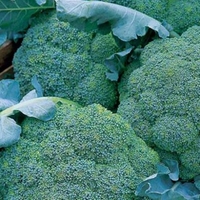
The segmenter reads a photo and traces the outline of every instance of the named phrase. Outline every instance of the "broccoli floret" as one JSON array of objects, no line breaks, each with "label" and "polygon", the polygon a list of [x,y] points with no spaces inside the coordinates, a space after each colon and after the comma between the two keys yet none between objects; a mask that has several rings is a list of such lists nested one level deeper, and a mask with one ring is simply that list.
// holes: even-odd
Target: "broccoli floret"
[{"label": "broccoli floret", "polygon": [[[83,32],[71,27],[69,23],[61,22],[57,19],[55,11],[48,11],[39,14],[33,21],[24,38],[21,46],[15,54],[13,61],[15,75],[15,79],[20,82],[22,94],[26,94],[30,89],[31,86],[29,81],[33,75],[37,75],[39,81],[43,88],[45,88],[44,93],[45,96],[55,96],[67,98],[71,100],[77,99],[81,105],[86,105],[93,103],[99,103],[109,109],[114,109],[118,99],[117,90],[117,84],[114,82],[108,81],[105,74],[107,69],[103,62],[104,59],[119,51],[114,39],[111,34],[105,35],[96,34],[95,32],[91,33]],[[98,93],[93,92],[94,86],[102,92]],[[80,84],[82,89],[86,88],[86,91],[76,91],[76,88],[80,88]],[[100,64],[103,69],[99,69]],[[95,79],[91,77],[95,74]],[[89,78],[90,84],[87,83]],[[104,75],[101,73],[104,71]],[[85,94],[87,91],[87,97]]]},{"label": "broccoli floret", "polygon": [[180,116],[164,115],[164,116],[157,119],[155,123],[152,127],[153,136],[153,140],[156,146],[162,149],[167,151],[179,153],[181,156],[185,150],[190,148],[190,146],[193,146],[194,140],[194,139],[198,137],[199,133],[199,132],[196,128],[193,122],[189,120],[187,116]]},{"label": "broccoli floret", "polygon": [[200,25],[200,18],[199,14],[200,10],[200,1],[192,0],[186,0],[188,1],[182,0],[168,0],[168,8],[166,20],[169,24],[171,24],[175,31],[180,34],[184,32],[190,27],[196,25]]},{"label": "broccoli floret", "polygon": [[200,169],[200,136],[199,136],[194,143],[195,144],[190,146],[192,147],[188,150],[184,152],[180,155],[180,159],[182,164],[181,167],[182,171],[181,169],[182,177],[185,179],[190,179],[198,175],[199,175]]},{"label": "broccoli floret", "polygon": [[192,37],[195,35],[199,35],[200,33],[200,31],[199,26],[195,25],[197,26],[193,26],[187,29],[187,31],[183,32],[183,35],[182,33],[181,38],[185,40],[185,41],[191,43],[189,44],[193,44],[195,45],[200,43],[200,38],[198,37],[194,37],[196,38]]},{"label": "broccoli floret", "polygon": [[[178,154],[179,158],[184,152],[189,151],[194,148],[194,142],[198,139],[200,128],[200,117],[199,113],[200,107],[200,102],[199,98],[200,94],[200,68],[198,54],[200,45],[200,41],[195,31],[200,31],[200,27],[194,26],[184,33],[182,37],[176,38],[160,39],[153,41],[146,46],[145,47],[141,55],[140,60],[141,66],[130,74],[126,86],[126,94],[119,92],[124,97],[119,97],[121,101],[117,112],[130,122],[135,131],[136,134],[142,138],[149,144],[174,153]],[[191,154],[191,159],[198,161],[198,154]],[[196,174],[200,174],[200,169],[196,167]],[[183,165],[183,159],[181,159],[181,165]],[[145,129],[140,128],[145,126]]]},{"label": "broccoli floret", "polygon": [[[104,106],[108,108],[114,108],[112,107],[116,104],[112,103],[114,102],[118,103],[118,93],[116,89],[116,85],[114,84],[108,84],[111,82],[107,79],[102,82],[102,81],[105,77],[105,74],[107,70],[105,66],[101,64],[95,64],[94,66],[95,70],[98,70],[98,74],[96,71],[91,72],[86,78],[84,78],[82,82],[78,83],[74,90],[73,100],[77,102],[81,102],[82,105],[91,104],[94,102],[103,102]],[[101,95],[101,94],[103,90],[103,95]]]},{"label": "broccoli floret", "polygon": [[170,152],[159,148],[155,146],[155,147],[152,148],[158,153],[158,154],[160,158],[161,162],[165,162],[167,160],[176,160],[179,164],[180,165],[179,155],[178,154],[174,152]]},{"label": "broccoli floret", "polygon": [[163,21],[167,16],[167,0],[134,0],[135,4],[135,9],[148,15],[160,21]]},{"label": "broccoli floret", "polygon": [[128,95],[127,85],[128,79],[133,70],[134,70],[140,67],[140,61],[137,59],[136,59],[127,66],[126,66],[124,70],[123,75],[124,76],[120,77],[120,84],[118,84],[118,90],[120,94],[119,99],[119,101],[122,101],[122,98],[126,98],[126,95]]},{"label": "broccoli floret", "polygon": [[135,135],[133,130],[129,124],[119,114],[114,114],[98,104],[93,104],[86,107],[82,107],[67,105],[60,102],[57,105],[57,112],[55,118],[47,122],[43,122],[33,118],[27,118],[23,121],[22,126],[23,133],[19,142],[5,149],[1,154],[0,177],[0,186],[3,199],[32,199],[33,195],[35,199],[47,199],[48,196],[52,199],[85,199],[124,200],[128,199],[133,200],[136,185],[146,177],[154,173],[154,167],[159,162],[159,158],[156,152],[145,144],[145,142]]},{"label": "broccoli floret", "polygon": [[94,62],[97,63],[103,64],[106,57],[107,59],[110,55],[111,57],[111,52],[114,53],[119,52],[117,51],[121,51],[120,50],[111,34],[101,35],[103,34],[96,34],[96,35],[92,41],[91,48],[91,55]]},{"label": "broccoli floret", "polygon": [[118,113],[123,116],[123,118],[127,119],[134,129],[135,133],[141,138],[149,145],[151,145],[153,144],[152,137],[151,125],[149,121],[147,121],[143,115],[141,113],[140,107],[134,99],[130,97],[131,98],[126,98],[121,101],[119,106],[117,110]]}]

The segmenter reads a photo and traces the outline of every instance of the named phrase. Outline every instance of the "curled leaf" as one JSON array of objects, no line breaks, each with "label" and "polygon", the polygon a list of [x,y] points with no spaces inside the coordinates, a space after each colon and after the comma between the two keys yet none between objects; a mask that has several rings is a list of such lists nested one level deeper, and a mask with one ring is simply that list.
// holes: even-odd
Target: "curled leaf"
[{"label": "curled leaf", "polygon": [[55,116],[56,111],[56,107],[54,102],[48,97],[41,97],[39,98],[35,98],[25,101],[23,101],[13,106],[8,108],[0,113],[0,116],[10,116],[16,114],[17,112],[21,112],[25,115],[29,117],[33,117],[44,121],[47,121],[51,119]]},{"label": "curled leaf", "polygon": [[133,49],[133,47],[129,47],[131,48],[126,49],[123,51],[116,53],[112,55],[108,58],[104,62],[109,71],[106,73],[106,77],[110,80],[113,81],[117,81],[119,79],[119,75],[123,72],[125,65],[126,59],[127,61],[127,56],[130,54]]},{"label": "curled leaf", "polygon": [[165,38],[169,36],[168,30],[158,21],[153,18],[146,15],[140,12],[127,7],[111,3],[97,1],[93,1],[69,0],[68,1],[64,0],[56,0],[57,4],[57,15],[59,20],[71,22],[70,23],[74,26],[82,30],[88,30],[95,29],[104,28],[110,28],[114,36],[118,37],[121,40],[125,42],[135,39],[139,36],[144,36],[149,28],[157,32],[161,38]]}]

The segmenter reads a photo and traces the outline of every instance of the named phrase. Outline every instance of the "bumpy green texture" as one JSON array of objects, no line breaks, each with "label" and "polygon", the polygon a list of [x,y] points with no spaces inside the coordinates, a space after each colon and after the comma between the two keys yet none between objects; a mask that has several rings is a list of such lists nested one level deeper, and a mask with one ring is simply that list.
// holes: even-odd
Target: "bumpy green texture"
[{"label": "bumpy green texture", "polygon": [[194,143],[191,148],[180,155],[180,159],[182,164],[181,166],[181,170],[182,176],[184,179],[189,179],[195,176],[200,174],[196,173],[199,172],[200,164],[200,136],[199,136]]},{"label": "bumpy green texture", "polygon": [[104,1],[112,3],[116,3],[121,5],[126,6],[144,13],[162,22],[162,21],[166,21],[168,23],[173,27],[176,32],[180,34],[187,30],[187,28],[188,28],[195,25],[200,25],[200,1],[194,0],[124,0],[104,0]]},{"label": "bumpy green texture", "polygon": [[30,28],[29,28],[21,46],[16,53],[13,60],[15,75],[15,79],[19,81],[21,87],[22,95],[30,91],[30,80],[33,75],[37,75],[38,80],[44,89],[44,96],[55,96],[67,98],[71,100],[78,100],[78,103],[85,105],[92,103],[98,103],[110,109],[114,108],[117,102],[118,96],[116,83],[107,80],[105,75],[107,70],[106,66],[102,62],[111,55],[119,50],[111,34],[105,35],[101,35],[93,33],[87,33],[73,28],[67,23],[58,21],[56,17],[55,11],[40,13],[35,19],[34,19]]},{"label": "bumpy green texture", "polygon": [[20,141],[16,144],[6,149],[1,152],[0,179],[0,192],[4,200],[13,199],[17,200],[26,199],[44,199],[66,199],[75,200],[79,199],[84,200],[88,199],[93,200],[101,199],[106,200],[133,200],[136,185],[146,177],[154,173],[155,165],[159,162],[159,158],[156,152],[146,145],[145,142],[135,135],[130,125],[119,114],[114,114],[103,107],[99,104],[93,104],[83,108],[70,104],[59,102],[57,105],[57,113],[53,120],[46,122],[42,122],[32,118],[28,118],[23,121],[22,126],[23,131]]},{"label": "bumpy green texture", "polygon": [[[199,146],[200,118],[200,60],[199,56],[200,42],[199,36],[200,30],[200,26],[194,26],[187,30],[182,36],[177,38],[159,39],[153,41],[146,46],[140,57],[140,62],[141,66],[133,71],[129,76],[125,86],[124,82],[119,84],[120,102],[117,112],[129,121],[134,129],[136,134],[146,141],[149,145],[157,147],[165,151],[177,154],[180,160],[180,164],[186,169],[192,171],[189,178],[193,178],[196,175],[200,174],[200,169],[199,152],[195,146]],[[181,173],[183,178],[187,174]]]}]

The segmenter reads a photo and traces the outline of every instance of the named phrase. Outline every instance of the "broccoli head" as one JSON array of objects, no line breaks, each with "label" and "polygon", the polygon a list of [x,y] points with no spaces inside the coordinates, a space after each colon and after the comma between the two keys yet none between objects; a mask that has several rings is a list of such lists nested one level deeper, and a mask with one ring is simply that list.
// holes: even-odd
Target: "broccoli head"
[{"label": "broccoli head", "polygon": [[130,125],[119,114],[114,114],[103,107],[99,104],[94,104],[84,107],[77,106],[70,103],[60,102],[56,103],[57,111],[55,118],[47,122],[43,122],[33,118],[26,118],[22,123],[22,131],[21,140],[17,143],[1,151],[0,181],[1,191],[3,199],[30,199],[34,196],[35,199],[48,199],[47,197],[54,199],[89,199],[120,200],[133,199],[136,185],[146,177],[153,173],[155,165],[159,162],[159,158],[156,152],[146,145],[144,141],[135,135]]},{"label": "broccoli head", "polygon": [[[119,85],[120,88],[124,88],[124,92],[119,91],[122,96],[120,98],[121,102],[118,108],[118,113],[128,120],[134,129],[136,134],[145,140],[148,144],[169,152],[178,154],[181,162],[180,165],[185,165],[189,169],[189,158],[198,163],[199,157],[197,151],[191,152],[189,157],[190,149],[194,150],[195,142],[199,138],[200,124],[199,125],[200,117],[199,113],[200,109],[200,102],[199,98],[200,94],[200,73],[199,57],[200,41],[197,33],[200,31],[200,27],[194,26],[187,30],[182,36],[177,38],[159,39],[153,41],[146,46],[145,47],[140,57],[140,67],[131,72],[126,83],[121,86]],[[194,167],[196,174],[200,173],[200,167]],[[184,156],[188,157],[187,162],[186,159],[180,159]]]},{"label": "broccoli head", "polygon": [[[30,89],[31,86],[29,81],[33,75],[37,75],[39,81],[43,88],[45,88],[44,95],[47,96],[54,96],[66,98],[72,100],[77,99],[79,104],[86,105],[93,103],[99,103],[109,109],[114,109],[118,99],[117,84],[106,79],[106,73],[107,69],[103,62],[108,57],[119,50],[118,46],[115,43],[115,41],[111,34],[105,35],[96,34],[95,32],[91,33],[83,32],[71,27],[69,23],[61,22],[57,19],[55,11],[45,11],[47,12],[40,13],[33,21],[24,38],[21,46],[15,54],[13,61],[15,75],[15,79],[20,82],[22,94],[26,94]],[[102,92],[95,92],[98,90]],[[77,88],[80,91],[76,91]]]}]

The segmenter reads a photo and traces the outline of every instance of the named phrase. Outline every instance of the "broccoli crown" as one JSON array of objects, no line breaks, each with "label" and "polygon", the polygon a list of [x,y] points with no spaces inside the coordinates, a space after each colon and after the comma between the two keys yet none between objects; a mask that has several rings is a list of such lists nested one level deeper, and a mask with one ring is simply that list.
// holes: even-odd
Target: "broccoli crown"
[{"label": "broccoli crown", "polygon": [[[141,66],[133,71],[130,75],[127,82],[126,87],[124,86],[126,92],[125,97],[120,97],[121,101],[117,112],[129,120],[137,135],[144,139],[147,143],[152,144],[164,150],[176,153],[180,156],[184,152],[192,148],[199,135],[200,127],[200,117],[199,113],[200,107],[200,102],[199,98],[200,94],[200,69],[198,52],[200,47],[200,41],[198,37],[197,30],[200,31],[200,27],[194,26],[184,33],[182,37],[177,38],[159,39],[152,42],[147,45],[141,55],[140,60]],[[198,160],[198,154],[191,159]],[[200,173],[200,168],[195,172]],[[120,95],[124,95],[123,91]]]},{"label": "broccoli crown", "polygon": [[114,114],[103,107],[99,104],[93,104],[82,108],[59,102],[57,105],[57,112],[55,118],[49,122],[44,122],[31,118],[27,118],[23,121],[22,126],[23,132],[21,136],[21,140],[16,144],[3,150],[1,154],[0,179],[0,191],[4,199],[32,199],[33,195],[35,199],[72,199],[95,199],[111,200],[133,199],[136,186],[140,181],[154,172],[154,167],[159,161],[157,153],[145,144],[145,142],[135,135],[129,124],[119,114]]},{"label": "broccoli crown", "polygon": [[[73,100],[76,98],[80,104],[85,105],[92,103],[99,103],[109,109],[113,109],[117,102],[118,96],[116,83],[107,80],[105,74],[107,70],[106,66],[103,64],[103,60],[119,50],[111,34],[105,35],[101,35],[94,33],[87,33],[71,27],[69,23],[61,22],[57,19],[55,11],[48,11],[39,14],[33,21],[24,38],[21,46],[15,54],[13,61],[15,75],[15,79],[19,81],[21,87],[22,95],[30,91],[30,80],[33,75],[37,75],[38,80],[44,89],[45,87],[44,96],[54,96],[66,98]],[[92,92],[95,85],[101,92],[96,93]],[[82,89],[86,88],[86,91],[76,91],[76,88],[80,88],[80,84]],[[91,72],[96,78],[92,78]],[[89,78],[90,84],[87,83]],[[77,99],[77,92],[79,96]],[[99,68],[100,64],[102,69]],[[88,91],[87,95],[84,94]]]}]

